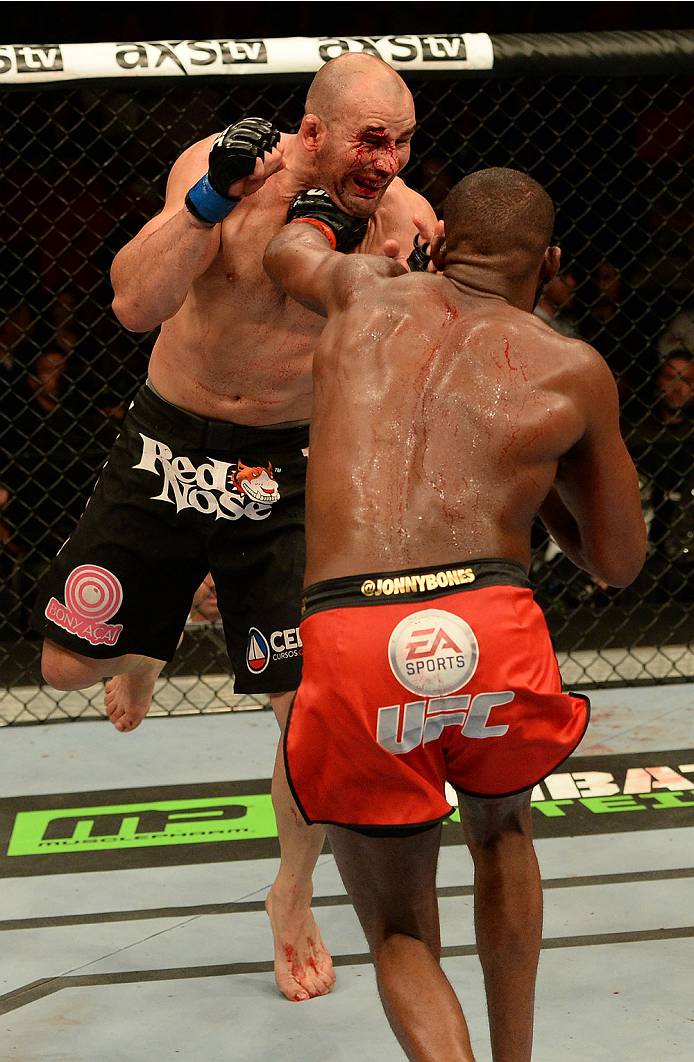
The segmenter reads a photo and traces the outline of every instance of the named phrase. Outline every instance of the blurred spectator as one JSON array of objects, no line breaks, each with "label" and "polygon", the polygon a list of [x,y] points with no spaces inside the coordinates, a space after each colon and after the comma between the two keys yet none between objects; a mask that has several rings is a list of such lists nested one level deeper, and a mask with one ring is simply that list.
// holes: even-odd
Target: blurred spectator
[{"label": "blurred spectator", "polygon": [[215,585],[211,574],[209,572],[195,593],[187,623],[192,625],[207,624],[215,624],[221,622],[221,615],[218,608]]},{"label": "blurred spectator", "polygon": [[[37,351],[33,338],[35,324],[29,305],[21,302],[0,319],[0,453],[6,450],[13,432],[14,424],[23,407],[22,387],[25,379],[27,368],[35,359]],[[0,465],[0,475],[4,476],[7,458]]]},{"label": "blurred spectator", "polygon": [[26,303],[20,302],[7,315],[0,318],[0,385],[4,388],[18,386],[28,367],[35,358],[37,350],[34,338],[35,322],[31,309]]},{"label": "blurred spectator", "polygon": [[581,338],[577,323],[575,312],[575,293],[577,286],[576,278],[571,271],[565,271],[554,278],[550,283],[545,285],[534,312],[539,317],[552,327],[556,331],[569,338]]},{"label": "blurred spectator", "polygon": [[635,294],[627,285],[621,271],[611,262],[603,261],[596,269],[587,293],[588,312],[580,323],[585,337],[606,360],[616,379],[620,394],[620,398],[623,402],[646,381],[652,369],[645,361],[642,321],[645,312]]},{"label": "blurred spectator", "polygon": [[688,351],[677,350],[664,360],[655,377],[655,402],[650,412],[639,424],[625,432],[625,438],[643,483],[644,508],[651,511],[649,536],[652,547],[653,568],[662,589],[668,594],[690,597],[694,595],[694,358]]},{"label": "blurred spectator", "polygon": [[6,487],[5,487],[0,484],[0,543],[3,547],[10,541],[10,533],[7,527],[2,520],[2,511],[6,506],[9,499],[9,492]]},{"label": "blurred spectator", "polygon": [[670,322],[665,330],[659,337],[657,341],[657,350],[661,359],[667,358],[676,353],[681,352],[694,358],[694,307],[690,306],[682,309]]},{"label": "blurred spectator", "polygon": [[29,390],[33,393],[33,402],[46,413],[51,413],[57,408],[65,386],[63,380],[67,365],[68,358],[59,351],[50,351],[38,355],[32,369],[27,378]]},{"label": "blurred spectator", "polygon": [[125,415],[126,401],[112,389],[113,380],[107,381],[104,377],[105,357],[99,337],[86,330],[80,319],[80,309],[83,301],[75,288],[67,286],[55,296],[45,316],[45,324],[49,330],[41,344],[42,350],[56,357],[64,356],[69,367],[70,385],[75,393],[81,393],[87,402],[92,402],[104,415],[120,424]]},{"label": "blurred spectator", "polygon": [[64,289],[55,298],[49,310],[48,318],[53,330],[51,346],[67,356],[74,352],[79,345],[80,339],[76,310],[78,302],[76,293],[69,289]]}]

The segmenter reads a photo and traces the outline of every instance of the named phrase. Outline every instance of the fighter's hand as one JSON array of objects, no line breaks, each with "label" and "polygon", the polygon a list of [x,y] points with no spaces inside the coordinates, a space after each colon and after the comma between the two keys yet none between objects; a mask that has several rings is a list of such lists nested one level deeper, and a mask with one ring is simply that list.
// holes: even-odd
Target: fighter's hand
[{"label": "fighter's hand", "polygon": [[354,217],[341,210],[324,190],[315,188],[299,193],[293,201],[287,215],[287,223],[307,222],[317,227],[329,241],[332,249],[345,253],[354,249],[363,239],[367,231],[368,219]]},{"label": "fighter's hand", "polygon": [[418,231],[414,238],[412,250],[407,254],[401,250],[400,242],[395,239],[389,239],[384,242],[384,254],[393,259],[410,271],[436,271],[428,252],[431,241],[434,235],[443,231],[443,222],[437,222],[434,229],[418,215],[413,215],[412,219]]},{"label": "fighter's hand", "polygon": [[282,150],[279,146],[280,134],[269,122],[256,118],[246,118],[228,127],[216,139],[210,152],[208,173],[188,191],[185,202],[187,208],[198,220],[211,226],[225,218],[239,202],[241,197],[252,194],[259,188],[267,177],[283,165]]},{"label": "fighter's hand", "polygon": [[266,151],[263,156],[256,159],[254,168],[252,173],[232,183],[229,187],[229,193],[231,197],[240,198],[251,195],[259,189],[270,176],[285,167],[284,146],[279,142],[270,152]]}]

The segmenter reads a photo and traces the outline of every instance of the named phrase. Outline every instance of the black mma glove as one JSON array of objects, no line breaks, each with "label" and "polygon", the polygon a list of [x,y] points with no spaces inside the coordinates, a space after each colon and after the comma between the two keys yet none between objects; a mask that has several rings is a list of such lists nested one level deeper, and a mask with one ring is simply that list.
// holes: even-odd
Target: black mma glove
[{"label": "black mma glove", "polygon": [[328,193],[321,189],[309,189],[298,194],[290,206],[287,216],[287,223],[301,221],[313,224],[325,235],[334,250],[347,253],[355,248],[365,236],[369,218],[359,218],[349,215],[343,211],[333,202]]},{"label": "black mma glove", "polygon": [[252,174],[257,159],[273,149],[279,142],[281,133],[268,122],[257,118],[245,118],[225,129],[215,141],[210,152],[208,173],[190,189],[185,200],[186,207],[199,220],[211,225],[223,220],[240,202],[240,198],[227,195],[229,186],[236,181]]},{"label": "black mma glove", "polygon": [[430,244],[427,240],[421,245],[418,243],[419,235],[415,235],[413,245],[413,250],[406,261],[410,271],[427,271],[430,260]]}]

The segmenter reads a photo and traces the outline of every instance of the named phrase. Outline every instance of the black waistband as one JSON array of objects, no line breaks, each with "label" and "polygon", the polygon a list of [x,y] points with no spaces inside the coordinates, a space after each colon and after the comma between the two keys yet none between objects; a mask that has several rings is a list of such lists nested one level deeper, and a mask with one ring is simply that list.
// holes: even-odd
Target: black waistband
[{"label": "black waistband", "polygon": [[240,425],[232,422],[212,420],[201,417],[168,402],[149,386],[143,385],[135,396],[130,415],[136,420],[141,420],[148,430],[174,434],[179,444],[202,450],[256,449],[264,448],[282,451],[302,449],[308,445],[308,425],[303,423],[284,427]]},{"label": "black waistband", "polygon": [[398,571],[356,575],[315,583],[305,589],[302,596],[302,619],[312,613],[330,609],[377,604],[424,601],[454,593],[500,585],[529,588],[531,584],[522,564],[516,561],[502,558],[473,560]]}]

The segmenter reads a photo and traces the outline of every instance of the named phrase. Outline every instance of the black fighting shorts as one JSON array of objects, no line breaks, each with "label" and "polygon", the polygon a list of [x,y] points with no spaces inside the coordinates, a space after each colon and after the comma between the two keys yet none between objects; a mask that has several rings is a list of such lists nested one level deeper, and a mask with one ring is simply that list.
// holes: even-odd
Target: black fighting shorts
[{"label": "black fighting shorts", "polygon": [[81,655],[102,659],[133,653],[169,661],[173,657],[196,590],[209,570],[213,574],[237,693],[267,693],[294,690],[300,681],[302,657],[298,627],[304,564],[304,493],[309,426],[253,427],[203,419],[168,403],[148,386],[143,386],[134,400],[80,522],[55,559],[40,585],[31,623],[46,638]]}]

